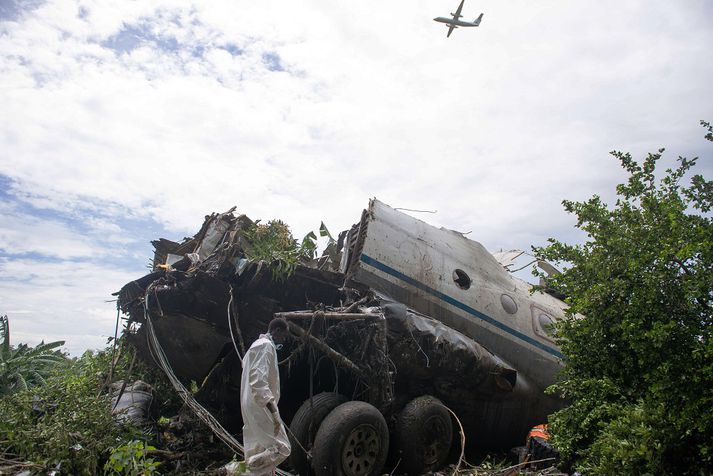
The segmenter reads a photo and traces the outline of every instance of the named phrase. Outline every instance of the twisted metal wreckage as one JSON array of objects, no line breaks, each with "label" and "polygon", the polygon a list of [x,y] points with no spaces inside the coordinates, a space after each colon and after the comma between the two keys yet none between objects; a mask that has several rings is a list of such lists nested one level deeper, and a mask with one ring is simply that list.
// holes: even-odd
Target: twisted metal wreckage
[{"label": "twisted metal wreckage", "polygon": [[[294,339],[279,352],[282,394],[279,410],[289,427],[293,450],[287,470],[304,475],[379,475],[385,465],[413,475],[440,468],[459,447],[460,431],[454,431],[450,410],[456,415],[469,448],[505,450],[521,444],[530,429],[564,404],[541,391],[553,381],[562,359],[547,326],[564,315],[565,303],[545,293],[530,293],[530,285],[516,278],[482,246],[459,233],[431,226],[373,199],[356,224],[330,245],[320,259],[297,267],[283,280],[273,279],[274,264],[248,259],[251,244],[246,232],[254,223],[244,215],[235,216],[232,211],[208,216],[199,233],[178,243],[163,239],[154,242],[153,272],[125,285],[118,294],[119,309],[128,316],[127,337],[142,359],[159,364],[191,409],[236,453],[243,449],[235,438],[242,426],[239,404],[241,357],[274,316],[287,318]],[[192,380],[200,386],[194,395],[183,386]]]}]

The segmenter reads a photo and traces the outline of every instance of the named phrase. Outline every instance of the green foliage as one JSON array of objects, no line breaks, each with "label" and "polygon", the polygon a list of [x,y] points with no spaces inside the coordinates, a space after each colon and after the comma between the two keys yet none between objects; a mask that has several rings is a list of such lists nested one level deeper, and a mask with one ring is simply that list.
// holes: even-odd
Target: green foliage
[{"label": "green foliage", "polygon": [[101,462],[108,456],[110,449],[120,442],[135,438],[139,433],[137,429],[117,427],[111,415],[109,396],[100,392],[109,367],[110,357],[109,353],[94,354],[87,351],[81,358],[70,361],[47,378],[45,385],[16,393],[0,399],[0,439],[5,453],[36,463],[48,469],[60,467],[63,474],[96,474],[101,468]]},{"label": "green foliage", "polygon": [[[639,164],[628,153],[612,152],[629,175],[628,181],[617,186],[617,203],[610,209],[597,195],[585,202],[563,201],[565,210],[578,216],[577,227],[586,232],[589,239],[582,245],[568,245],[550,238],[548,246],[534,249],[539,259],[569,263],[569,270],[547,279],[547,285],[565,294],[572,315],[558,326],[558,336],[566,362],[561,381],[552,389],[570,400],[572,405],[550,417],[554,443],[563,455],[589,474],[710,474],[713,469],[713,359],[711,328],[713,317],[713,225],[710,212],[713,205],[713,184],[696,174],[683,184],[698,159],[679,158],[677,169],[668,169],[659,181],[654,173],[664,150],[660,150]],[[713,129],[705,122],[708,140],[713,141]],[[575,312],[588,317],[577,320]]]},{"label": "green foliage", "polygon": [[[273,280],[282,281],[293,274],[297,265],[314,259],[317,249],[317,237],[314,232],[310,232],[299,242],[293,237],[288,225],[279,220],[272,220],[265,224],[257,222],[243,233],[250,244],[244,248],[247,255],[252,260],[262,260],[272,265]],[[320,236],[327,236],[332,239],[324,223],[320,225]]]},{"label": "green foliage", "polygon": [[[600,434],[589,449],[589,459],[597,464],[587,473],[610,474],[636,474],[659,475],[666,466],[665,451],[672,442],[667,436],[668,428],[666,415],[663,407],[653,408],[642,400],[632,404],[622,404],[611,409],[612,418],[603,423]],[[678,467],[669,467],[668,472],[678,472]],[[698,471],[697,464],[693,462],[693,472]]]},{"label": "green foliage", "polygon": [[51,342],[46,344],[43,342],[35,347],[31,347],[25,344],[19,344],[15,349],[10,343],[10,333],[9,320],[7,316],[0,316],[0,397],[41,385],[45,384],[46,379],[56,367],[66,364],[67,359],[63,354],[55,349],[63,345],[64,341]]},{"label": "green foliage", "polygon": [[157,473],[157,468],[161,463],[147,456],[149,451],[156,450],[156,448],[138,440],[132,440],[127,443],[117,447],[113,450],[104,466],[104,474],[111,476],[149,476]]},{"label": "green foliage", "polygon": [[501,471],[510,466],[511,466],[510,462],[504,457],[499,457],[496,455],[489,454],[482,460],[478,466],[478,468],[484,470],[492,472]]},{"label": "green foliage", "polygon": [[325,222],[321,222],[320,225],[319,232],[321,237],[326,237],[328,238],[330,243],[335,241],[328,229],[324,223]]}]

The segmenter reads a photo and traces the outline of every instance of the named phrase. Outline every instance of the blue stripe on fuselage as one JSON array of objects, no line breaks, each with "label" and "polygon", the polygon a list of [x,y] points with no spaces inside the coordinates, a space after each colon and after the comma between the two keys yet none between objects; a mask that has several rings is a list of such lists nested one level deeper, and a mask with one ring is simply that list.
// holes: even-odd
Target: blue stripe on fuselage
[{"label": "blue stripe on fuselage", "polygon": [[412,278],[389,266],[363,253],[359,259],[364,263],[397,278],[402,281],[434,296],[466,312],[471,315],[488,323],[507,333],[556,357],[561,358],[564,357],[560,352],[548,346],[517,330],[512,328],[493,318],[465,304]]}]

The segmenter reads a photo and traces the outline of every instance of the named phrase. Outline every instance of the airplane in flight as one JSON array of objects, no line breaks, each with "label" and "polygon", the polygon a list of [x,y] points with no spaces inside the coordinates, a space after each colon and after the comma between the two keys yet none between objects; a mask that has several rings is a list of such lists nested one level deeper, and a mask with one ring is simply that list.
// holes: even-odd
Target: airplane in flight
[{"label": "airplane in flight", "polygon": [[483,16],[483,12],[472,22],[463,21],[458,18],[462,17],[461,12],[464,2],[464,0],[462,0],[456,12],[451,14],[453,18],[438,17],[433,19],[434,21],[444,23],[448,26],[448,30],[447,37],[449,37],[454,29],[460,27],[477,27],[479,26]]}]

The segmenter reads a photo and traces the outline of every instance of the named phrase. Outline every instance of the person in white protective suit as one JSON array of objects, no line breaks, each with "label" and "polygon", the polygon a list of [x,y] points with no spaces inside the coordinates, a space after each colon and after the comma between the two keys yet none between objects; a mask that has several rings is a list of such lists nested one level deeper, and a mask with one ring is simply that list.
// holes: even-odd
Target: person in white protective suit
[{"label": "person in white protective suit", "polygon": [[250,474],[256,476],[273,475],[277,466],[289,456],[291,449],[288,437],[277,406],[280,398],[280,382],[276,346],[282,344],[289,335],[287,322],[283,319],[273,319],[269,325],[267,334],[262,334],[250,347],[243,358],[243,366],[241,380],[241,410],[244,424],[243,433],[246,465]]}]

